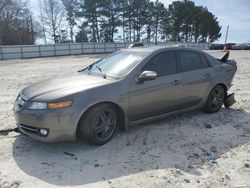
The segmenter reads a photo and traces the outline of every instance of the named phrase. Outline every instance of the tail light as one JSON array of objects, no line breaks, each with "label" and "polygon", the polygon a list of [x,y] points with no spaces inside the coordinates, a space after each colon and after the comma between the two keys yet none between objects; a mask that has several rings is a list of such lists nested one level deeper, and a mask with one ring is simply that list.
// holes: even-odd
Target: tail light
[{"label": "tail light", "polygon": [[236,68],[232,66],[227,66],[226,68],[226,72],[234,72]]}]

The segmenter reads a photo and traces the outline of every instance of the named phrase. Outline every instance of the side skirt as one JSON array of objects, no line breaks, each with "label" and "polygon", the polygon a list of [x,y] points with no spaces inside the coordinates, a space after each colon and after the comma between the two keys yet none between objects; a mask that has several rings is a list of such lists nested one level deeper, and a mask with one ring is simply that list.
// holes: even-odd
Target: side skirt
[{"label": "side skirt", "polygon": [[202,104],[198,104],[198,105],[191,107],[180,110],[167,113],[158,115],[156,116],[154,116],[147,118],[130,122],[129,126],[134,126],[136,125],[145,123],[154,121],[166,118],[174,115],[178,115],[182,114],[186,112],[197,110],[201,108],[202,108]]}]

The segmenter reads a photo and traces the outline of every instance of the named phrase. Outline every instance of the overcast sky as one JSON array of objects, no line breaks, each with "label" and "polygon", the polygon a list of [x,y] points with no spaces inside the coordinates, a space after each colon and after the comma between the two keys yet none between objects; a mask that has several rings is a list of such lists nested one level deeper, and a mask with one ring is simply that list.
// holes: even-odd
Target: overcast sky
[{"label": "overcast sky", "polygon": [[[227,25],[229,25],[229,31],[228,42],[234,42],[239,43],[246,42],[250,42],[250,0],[192,0],[194,1],[196,5],[201,6],[207,7],[209,11],[213,13],[218,19],[219,23],[222,27],[221,31],[222,35],[218,42],[224,43]],[[33,12],[37,12],[39,10],[37,5],[39,1],[40,0],[30,0],[31,2],[31,7],[33,10]],[[159,0],[164,3],[166,7],[174,1],[175,0]]]}]

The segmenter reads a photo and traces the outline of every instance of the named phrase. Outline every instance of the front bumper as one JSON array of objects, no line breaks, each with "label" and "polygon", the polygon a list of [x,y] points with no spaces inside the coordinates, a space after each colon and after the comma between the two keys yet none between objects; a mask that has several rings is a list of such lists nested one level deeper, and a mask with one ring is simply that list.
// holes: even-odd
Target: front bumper
[{"label": "front bumper", "polygon": [[[44,142],[58,142],[76,140],[76,130],[77,124],[74,119],[73,113],[71,108],[64,108],[66,109],[50,110],[22,110],[19,112],[14,112],[17,126],[20,132],[36,140]],[[39,133],[40,129],[44,129],[48,130],[48,134],[49,135],[45,136]]]}]

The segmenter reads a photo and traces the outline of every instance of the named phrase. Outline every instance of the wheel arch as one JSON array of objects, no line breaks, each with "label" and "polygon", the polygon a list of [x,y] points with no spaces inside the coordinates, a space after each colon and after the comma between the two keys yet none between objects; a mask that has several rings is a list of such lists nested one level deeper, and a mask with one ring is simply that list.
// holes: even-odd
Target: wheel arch
[{"label": "wheel arch", "polygon": [[204,99],[206,99],[204,101],[204,105],[208,97],[210,92],[211,92],[214,87],[219,86],[220,86],[224,89],[225,93],[225,98],[227,95],[227,91],[228,91],[227,87],[224,83],[221,82],[217,83],[213,85],[211,85],[213,86],[208,89]]},{"label": "wheel arch", "polygon": [[227,86],[223,83],[219,83],[217,84],[213,87],[213,88],[217,86],[220,86],[224,89],[225,93],[225,98],[227,96],[227,92],[228,90]]},{"label": "wheel arch", "polygon": [[93,104],[86,109],[80,116],[77,121],[76,133],[78,128],[78,127],[81,120],[84,116],[90,109],[102,104],[111,104],[116,110],[118,114],[119,122],[119,128],[121,128],[121,130],[126,130],[127,128],[126,129],[126,124],[125,113],[121,106],[114,102],[108,101],[102,101],[104,102],[100,102]]},{"label": "wheel arch", "polygon": [[[212,107],[210,106],[208,106],[209,101],[208,100],[211,93],[214,89],[215,87],[220,86],[224,91],[224,97],[228,96],[227,95],[227,88],[225,84],[221,83],[218,83],[214,85],[211,89],[207,97],[206,96],[206,100],[204,104],[203,111],[209,113],[214,113],[218,111],[219,109],[220,111],[221,106],[223,105],[224,101],[222,101],[222,104],[219,108],[215,110],[210,108]],[[225,101],[225,98],[224,99]]]}]

